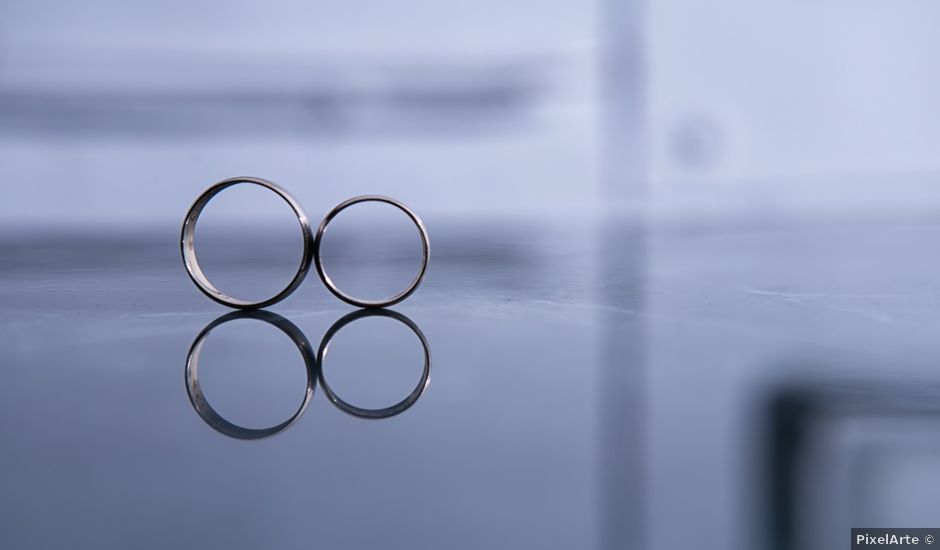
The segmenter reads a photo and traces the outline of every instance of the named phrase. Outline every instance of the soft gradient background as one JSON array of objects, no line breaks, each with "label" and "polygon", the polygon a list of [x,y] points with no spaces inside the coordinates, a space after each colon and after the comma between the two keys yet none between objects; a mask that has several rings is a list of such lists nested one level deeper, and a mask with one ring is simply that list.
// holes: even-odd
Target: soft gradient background
[{"label": "soft gradient background", "polygon": [[[157,2],[6,0],[0,4],[0,393],[0,543],[11,548],[256,547],[603,548],[829,549],[848,545],[850,527],[938,526],[940,262],[936,259],[940,228],[940,5],[924,0],[605,1],[179,1]],[[355,194],[378,193],[400,198],[425,218],[432,236],[432,267],[422,289],[400,307],[426,331],[435,359],[434,380],[413,410],[374,424],[340,416],[319,391],[302,421],[279,437],[246,446],[210,430],[189,407],[182,381],[185,352],[200,328],[224,311],[194,290],[178,261],[178,226],[191,201],[211,183],[237,174],[265,177],[290,189],[315,223],[332,205]],[[207,208],[199,236],[208,272],[233,292],[268,294],[292,271],[299,245],[295,223],[271,196],[232,189]],[[296,354],[271,327],[233,324],[206,348],[205,386],[232,419],[267,426],[290,414],[301,394]],[[337,221],[327,252],[341,281],[360,292],[382,294],[401,287],[415,261],[414,234],[392,212],[363,210]],[[334,350],[336,388],[379,407],[410,391],[419,352],[399,325],[356,324]],[[312,278],[276,311],[300,325],[315,346],[326,327],[348,311]]]}]

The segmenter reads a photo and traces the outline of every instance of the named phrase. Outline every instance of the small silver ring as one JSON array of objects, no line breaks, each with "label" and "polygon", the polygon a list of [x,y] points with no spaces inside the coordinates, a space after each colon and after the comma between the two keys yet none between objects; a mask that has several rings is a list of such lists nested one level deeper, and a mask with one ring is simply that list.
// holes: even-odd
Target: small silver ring
[{"label": "small silver ring", "polygon": [[[429,346],[425,336],[416,323],[406,316],[393,310],[383,309],[365,309],[354,311],[337,320],[327,331],[321,341],[317,354],[318,376],[320,385],[325,395],[337,408],[350,415],[368,419],[381,419],[391,417],[399,414],[410,408],[420,397],[430,382],[431,359]],[[422,376],[414,390],[402,401],[392,406],[381,409],[367,409],[354,406],[344,401],[335,394],[325,380],[323,372],[324,361],[330,344],[335,335],[345,326],[359,319],[373,316],[378,316],[390,318],[400,322],[409,328],[418,338],[423,348],[424,362]]]},{"label": "small silver ring", "polygon": [[[313,256],[317,272],[328,289],[338,298],[354,306],[365,308],[379,308],[394,305],[406,299],[417,289],[424,277],[428,265],[430,252],[429,237],[422,221],[413,211],[399,201],[388,197],[377,195],[363,195],[346,200],[335,207],[324,217],[317,231],[313,247]],[[362,202],[382,202],[393,206],[404,212],[411,220],[417,228],[422,242],[422,258],[419,272],[409,285],[402,291],[387,299],[381,300],[363,300],[350,295],[340,290],[325,271],[320,253],[323,236],[330,222],[343,210],[353,205]]]},{"label": "small silver ring", "polygon": [[[281,301],[294,292],[307,275],[310,265],[310,254],[311,230],[307,216],[298,202],[286,190],[267,180],[251,177],[236,177],[221,181],[211,186],[199,196],[190,208],[184,219],[181,232],[181,251],[184,265],[191,279],[202,292],[211,299],[225,306],[241,309],[253,309],[267,307]],[[273,297],[255,302],[242,300],[231,297],[217,289],[206,277],[199,264],[195,253],[194,238],[197,221],[204,208],[216,194],[229,187],[242,183],[254,184],[271,190],[285,201],[291,207],[298,219],[303,237],[303,254],[296,273],[286,287]]]},{"label": "small silver ring", "polygon": [[[195,339],[187,355],[185,373],[186,388],[190,402],[198,414],[210,427],[229,437],[245,440],[255,440],[272,436],[288,428],[299,419],[307,407],[314,393],[317,381],[317,361],[309,341],[300,329],[286,318],[269,311],[256,311],[250,310],[232,312],[215,319],[204,328]],[[225,419],[209,405],[200,386],[198,378],[198,364],[203,344],[211,331],[223,324],[238,319],[255,319],[269,324],[279,329],[289,337],[297,347],[305,363],[307,382],[304,397],[300,406],[290,418],[276,426],[260,429],[245,428],[232,423]]]}]

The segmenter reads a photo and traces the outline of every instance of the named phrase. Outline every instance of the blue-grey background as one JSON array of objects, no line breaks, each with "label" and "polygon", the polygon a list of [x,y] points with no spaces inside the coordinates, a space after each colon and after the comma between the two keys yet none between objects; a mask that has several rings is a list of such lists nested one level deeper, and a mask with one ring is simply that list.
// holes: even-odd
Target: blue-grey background
[{"label": "blue-grey background", "polygon": [[[0,5],[0,314],[0,546],[14,548],[300,548],[320,545],[344,548],[831,548],[845,545],[851,526],[935,526],[940,480],[938,340],[940,204],[939,7],[932,2],[729,0],[693,6],[679,1],[353,2],[83,2],[5,0]],[[353,195],[378,192],[403,200],[424,218],[432,238],[432,265],[419,292],[398,307],[426,332],[434,360],[430,386],[412,409],[389,420],[369,421],[342,415],[318,389],[304,417],[287,431],[257,443],[231,440],[209,428],[189,405],[183,381],[184,358],[196,333],[225,310],[200,295],[178,261],[179,222],[194,198],[211,183],[237,174],[265,177],[292,191],[315,224],[331,206]],[[210,335],[199,372],[208,400],[231,421],[256,428],[276,424],[291,414],[304,393],[301,360],[284,335],[256,322],[239,320]],[[238,188],[217,197],[200,222],[198,247],[210,276],[225,290],[249,297],[269,295],[292,273],[300,246],[295,222],[273,196]],[[338,336],[324,370],[336,392],[361,406],[386,407],[408,394],[420,374],[420,350],[408,332],[391,321],[365,320]],[[373,296],[394,292],[413,275],[417,235],[394,211],[363,208],[337,219],[323,250],[343,287]],[[349,311],[312,277],[274,310],[299,325],[315,347],[328,326]]]}]

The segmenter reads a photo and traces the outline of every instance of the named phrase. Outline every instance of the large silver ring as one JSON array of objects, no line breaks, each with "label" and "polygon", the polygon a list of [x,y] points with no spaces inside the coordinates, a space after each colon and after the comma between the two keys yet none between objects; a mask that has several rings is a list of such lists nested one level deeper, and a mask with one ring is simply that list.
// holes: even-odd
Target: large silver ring
[{"label": "large silver ring", "polygon": [[[380,419],[398,415],[411,407],[421,396],[430,381],[431,357],[428,343],[423,333],[414,321],[402,314],[393,310],[383,309],[366,309],[351,312],[338,320],[329,328],[321,341],[317,354],[318,375],[320,385],[324,393],[331,402],[341,410],[353,416],[370,419]],[[354,406],[339,398],[326,382],[323,372],[324,362],[330,344],[335,335],[345,326],[359,319],[374,316],[378,316],[390,318],[398,321],[407,326],[418,338],[423,348],[424,362],[422,375],[415,389],[404,399],[395,405],[381,409],[367,409]]]},{"label": "large silver ring", "polygon": [[[286,298],[300,285],[308,273],[310,265],[310,253],[311,231],[307,216],[300,205],[286,190],[267,180],[251,177],[236,177],[221,181],[211,186],[198,197],[187,213],[182,225],[181,238],[181,253],[186,270],[192,280],[201,291],[212,300],[230,307],[242,309],[252,309],[268,307]],[[195,251],[194,238],[197,221],[204,208],[216,194],[229,187],[242,183],[255,184],[270,190],[277,194],[291,207],[298,219],[303,236],[303,253],[297,271],[286,287],[273,297],[255,302],[242,300],[231,297],[217,289],[207,278],[199,265]]]},{"label": "large silver ring", "polygon": [[[395,199],[378,195],[364,195],[351,198],[334,207],[324,218],[318,228],[314,242],[313,249],[314,262],[319,275],[328,289],[338,298],[354,306],[366,308],[378,308],[390,306],[402,301],[412,294],[419,286],[425,274],[429,259],[430,250],[428,234],[421,219],[405,205]],[[320,252],[323,238],[329,223],[343,210],[353,205],[362,202],[380,202],[389,204],[399,209],[408,216],[417,228],[422,242],[422,258],[418,274],[405,289],[389,298],[381,300],[366,300],[357,298],[346,293],[339,289],[324,269]]]},{"label": "large silver ring", "polygon": [[[214,320],[201,331],[194,341],[187,355],[185,374],[186,389],[190,402],[198,414],[210,427],[223,434],[237,439],[252,440],[270,437],[288,428],[299,419],[307,407],[314,393],[317,377],[317,361],[309,341],[300,329],[284,317],[268,311],[239,311],[226,314]],[[307,382],[305,393],[301,404],[295,413],[285,421],[272,427],[260,429],[246,428],[232,423],[225,419],[210,406],[201,389],[198,378],[198,365],[203,344],[211,331],[223,324],[237,319],[255,319],[272,325],[284,332],[293,342],[300,352],[306,368]]]}]

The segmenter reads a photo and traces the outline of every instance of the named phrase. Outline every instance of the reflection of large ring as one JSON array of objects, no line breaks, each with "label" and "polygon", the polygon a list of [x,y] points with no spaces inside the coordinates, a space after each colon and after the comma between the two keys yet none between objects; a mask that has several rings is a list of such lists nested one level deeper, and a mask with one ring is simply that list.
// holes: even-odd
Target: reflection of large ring
[{"label": "reflection of large ring", "polygon": [[[214,429],[223,434],[237,439],[259,439],[271,436],[289,427],[302,415],[312,397],[316,383],[316,358],[309,342],[301,330],[295,325],[280,315],[265,311],[239,311],[224,315],[214,320],[201,331],[190,348],[186,363],[186,387],[189,398],[193,406],[202,419]],[[307,383],[304,398],[299,408],[289,419],[273,427],[261,429],[250,429],[233,424],[222,417],[208,404],[200,387],[198,379],[198,363],[202,347],[207,337],[212,330],[225,323],[237,319],[253,319],[265,322],[278,328],[292,340],[302,355],[306,367]]]},{"label": "reflection of large ring", "polygon": [[[393,310],[381,309],[370,309],[351,312],[338,320],[328,329],[321,342],[317,355],[317,362],[319,366],[319,381],[324,393],[332,403],[345,412],[358,417],[373,419],[387,418],[401,413],[408,409],[418,400],[430,381],[431,358],[428,343],[420,328],[408,317]],[[422,376],[418,384],[408,397],[397,404],[383,409],[364,409],[349,404],[338,397],[326,383],[323,372],[323,364],[330,343],[334,336],[345,326],[359,319],[373,316],[387,317],[397,320],[412,330],[420,340],[424,354],[424,364]]]},{"label": "reflection of large ring", "polygon": [[[190,277],[200,290],[211,299],[226,306],[243,309],[264,308],[279,302],[291,294],[303,281],[309,270],[309,244],[312,239],[308,218],[299,204],[288,192],[271,182],[259,178],[245,177],[237,177],[218,182],[210,187],[198,197],[187,213],[183,223],[181,234],[181,250],[184,264]],[[197,221],[202,211],[213,197],[226,188],[241,183],[248,183],[258,185],[272,191],[282,198],[291,207],[298,219],[303,236],[303,254],[297,270],[293,278],[284,289],[269,299],[253,302],[233,298],[218,290],[206,277],[198,263],[194,245],[194,235]]]},{"label": "reflection of large ring", "polygon": [[[314,262],[319,275],[329,290],[338,298],[354,306],[366,308],[374,308],[390,306],[400,302],[408,297],[417,289],[425,274],[430,255],[429,237],[421,219],[405,205],[392,198],[376,195],[364,195],[351,198],[334,207],[322,220],[315,237],[313,249]],[[340,290],[325,271],[320,254],[322,240],[329,223],[343,210],[355,204],[369,201],[386,203],[396,207],[405,213],[417,227],[422,243],[422,258],[419,271],[410,284],[402,291],[389,298],[380,300],[365,300],[354,297]]]}]

